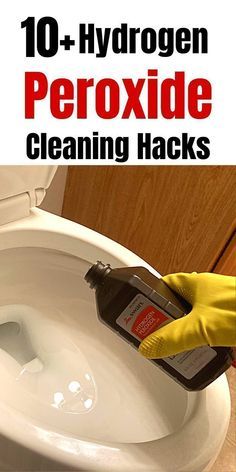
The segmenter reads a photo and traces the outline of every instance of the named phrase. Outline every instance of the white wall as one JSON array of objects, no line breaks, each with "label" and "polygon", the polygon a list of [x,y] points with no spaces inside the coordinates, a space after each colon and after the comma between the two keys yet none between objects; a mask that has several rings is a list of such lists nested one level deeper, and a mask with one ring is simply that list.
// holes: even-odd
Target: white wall
[{"label": "white wall", "polygon": [[58,168],[50,187],[47,191],[45,198],[39,207],[54,214],[61,215],[64,195],[68,166],[58,166]]}]

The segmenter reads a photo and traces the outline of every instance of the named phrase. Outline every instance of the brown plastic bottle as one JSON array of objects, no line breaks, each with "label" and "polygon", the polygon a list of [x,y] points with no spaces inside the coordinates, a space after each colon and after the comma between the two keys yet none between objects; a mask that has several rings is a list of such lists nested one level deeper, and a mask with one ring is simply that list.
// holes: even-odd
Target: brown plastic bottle
[{"label": "brown plastic bottle", "polygon": [[[96,299],[98,316],[101,321],[122,337],[126,341],[137,349],[141,340],[163,325],[190,313],[191,307],[188,303],[173,292],[162,280],[157,278],[144,267],[130,267],[111,269],[109,264],[105,265],[99,261],[89,269],[84,278],[96,292]],[[150,360],[187,390],[194,391],[203,389],[230,367],[233,357],[232,349],[228,347],[214,347],[204,346],[193,350],[162,359],[156,359]]]}]

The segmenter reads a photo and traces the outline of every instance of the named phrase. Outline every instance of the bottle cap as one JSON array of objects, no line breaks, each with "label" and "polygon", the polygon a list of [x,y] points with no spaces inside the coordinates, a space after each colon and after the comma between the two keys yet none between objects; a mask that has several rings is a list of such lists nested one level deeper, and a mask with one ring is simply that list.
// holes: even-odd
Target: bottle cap
[{"label": "bottle cap", "polygon": [[87,283],[89,283],[91,289],[95,288],[95,289],[99,286],[103,284],[104,278],[109,274],[112,269],[111,270],[110,264],[104,265],[101,261],[97,261],[97,263],[93,265],[85,275],[84,279],[85,279]]}]

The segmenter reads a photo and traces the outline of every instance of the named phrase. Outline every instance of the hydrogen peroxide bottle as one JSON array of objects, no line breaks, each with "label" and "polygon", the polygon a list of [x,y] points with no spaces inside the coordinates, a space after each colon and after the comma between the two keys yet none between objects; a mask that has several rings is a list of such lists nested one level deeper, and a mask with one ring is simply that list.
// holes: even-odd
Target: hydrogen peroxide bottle
[{"label": "hydrogen peroxide bottle", "polygon": [[[141,341],[150,334],[166,324],[187,314],[191,311],[191,307],[184,299],[177,295],[160,279],[156,277],[144,267],[129,267],[112,269],[109,264],[105,265],[99,261],[89,269],[84,278],[96,292],[96,299],[98,316],[101,321],[122,337],[126,341],[137,349]],[[231,365],[233,356],[232,349],[228,347],[214,347],[204,346],[169,357],[150,360],[187,390],[194,391],[203,389],[224,372]]]}]

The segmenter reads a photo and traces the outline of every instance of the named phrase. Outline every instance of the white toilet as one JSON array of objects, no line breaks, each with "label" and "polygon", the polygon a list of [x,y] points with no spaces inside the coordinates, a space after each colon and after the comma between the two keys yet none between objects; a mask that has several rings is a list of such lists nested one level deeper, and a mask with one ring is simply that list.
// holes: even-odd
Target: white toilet
[{"label": "white toilet", "polygon": [[110,472],[114,471],[199,472],[209,470],[219,452],[226,435],[230,414],[230,399],[227,381],[224,374],[202,392],[187,392],[97,320],[94,294],[83,279],[88,267],[99,259],[115,267],[122,266],[143,265],[158,274],[136,255],[113,241],[85,227],[35,208],[42,200],[57,168],[47,166],[35,167],[1,166],[0,171],[0,444],[0,470],[65,470]]}]

